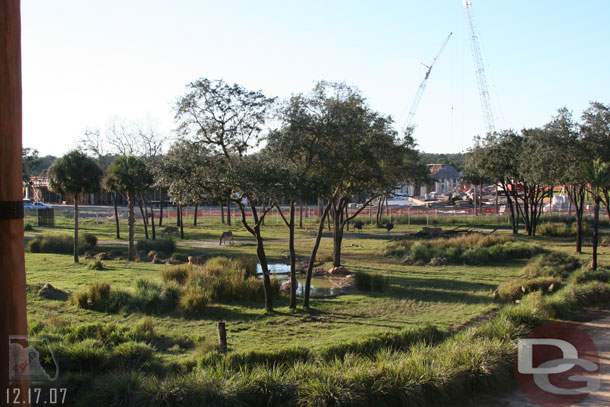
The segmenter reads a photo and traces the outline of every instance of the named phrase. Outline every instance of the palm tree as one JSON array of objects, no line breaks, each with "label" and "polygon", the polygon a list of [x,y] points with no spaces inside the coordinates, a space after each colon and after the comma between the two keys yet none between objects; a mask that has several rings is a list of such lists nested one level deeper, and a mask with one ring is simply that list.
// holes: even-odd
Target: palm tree
[{"label": "palm tree", "polygon": [[93,193],[99,191],[100,183],[103,173],[102,171],[94,160],[78,150],[74,150],[55,160],[48,170],[49,188],[54,191],[66,195],[73,195],[74,199],[74,262],[78,262],[78,206],[80,195],[87,193]]},{"label": "palm tree", "polygon": [[127,196],[128,206],[129,249],[128,254],[129,260],[133,261],[135,259],[134,244],[134,227],[135,223],[134,210],[134,206],[137,192],[145,190],[151,186],[153,182],[153,177],[148,169],[144,160],[132,155],[130,156],[120,156],[116,158],[108,168],[107,175],[104,181],[105,188],[111,191],[125,191]]},{"label": "palm tree", "polygon": [[597,270],[597,250],[599,235],[599,215],[600,203],[603,198],[603,189],[610,186],[610,163],[601,161],[599,158],[591,163],[584,164],[584,174],[589,185],[588,188],[594,200],[594,224],[593,247],[593,256],[591,268],[593,270]]}]

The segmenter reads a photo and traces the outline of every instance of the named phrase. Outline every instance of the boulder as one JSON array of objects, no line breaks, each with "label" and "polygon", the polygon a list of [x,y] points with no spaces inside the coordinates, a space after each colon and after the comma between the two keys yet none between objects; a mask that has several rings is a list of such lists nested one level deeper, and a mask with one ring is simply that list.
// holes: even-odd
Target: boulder
[{"label": "boulder", "polygon": [[38,294],[43,297],[50,297],[54,295],[57,291],[51,284],[47,283],[39,290]]},{"label": "boulder", "polygon": [[349,274],[348,270],[343,266],[337,266],[339,267],[334,267],[329,270],[328,270],[327,274],[332,275],[339,275],[344,276]]}]

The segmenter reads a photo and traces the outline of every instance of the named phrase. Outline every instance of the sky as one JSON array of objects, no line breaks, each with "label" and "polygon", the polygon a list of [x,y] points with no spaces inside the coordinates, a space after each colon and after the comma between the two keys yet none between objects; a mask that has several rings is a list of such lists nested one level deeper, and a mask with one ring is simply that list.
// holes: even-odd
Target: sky
[{"label": "sky", "polygon": [[[373,109],[394,118],[397,130],[404,126],[417,90],[430,64],[450,32],[454,33],[432,71],[414,119],[416,141],[420,150],[435,153],[466,152],[475,135],[486,133],[462,0],[342,1],[198,0],[22,0],[23,136],[23,146],[37,149],[41,155],[61,155],[74,148],[86,129],[106,129],[112,120],[148,122],[169,138],[174,137],[173,104],[186,92],[186,85],[198,78],[220,79],[281,98],[310,90],[318,80],[344,82],[359,89]],[[497,130],[539,126],[549,121],[559,107],[567,106],[578,118],[591,100],[610,104],[610,23],[610,2],[603,0],[570,1],[566,0],[472,0],[472,12],[479,37]]]}]

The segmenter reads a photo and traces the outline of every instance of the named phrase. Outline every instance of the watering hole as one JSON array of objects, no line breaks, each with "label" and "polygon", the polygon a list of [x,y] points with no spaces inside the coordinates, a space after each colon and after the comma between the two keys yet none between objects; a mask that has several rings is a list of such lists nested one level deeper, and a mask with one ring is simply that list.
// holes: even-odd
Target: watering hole
[{"label": "watering hole", "polygon": [[[351,286],[345,286],[345,277],[338,277],[316,276],[314,275],[311,280],[311,296],[316,296],[320,297],[327,296],[332,296],[346,294],[349,290]],[[276,263],[274,264],[269,264],[268,267],[271,275],[279,280],[280,284],[290,279],[290,265],[286,264]],[[298,284],[296,292],[297,296],[302,296],[304,290],[306,279],[304,274],[300,274],[297,266],[297,282]],[[257,266],[257,278],[262,278],[262,269],[259,263]]]}]

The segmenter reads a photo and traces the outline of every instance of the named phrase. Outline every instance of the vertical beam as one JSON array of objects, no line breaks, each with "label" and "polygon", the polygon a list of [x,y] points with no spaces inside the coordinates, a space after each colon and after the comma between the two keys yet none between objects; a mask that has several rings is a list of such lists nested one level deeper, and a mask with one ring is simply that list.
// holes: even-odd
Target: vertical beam
[{"label": "vertical beam", "polygon": [[[0,297],[0,388],[5,396],[6,389],[11,387],[9,381],[9,335],[27,335],[25,267],[23,230],[22,177],[22,109],[21,58],[20,0],[2,0],[0,4],[0,288],[1,292]],[[17,385],[22,388],[21,395],[25,396],[28,383],[23,382]],[[27,398],[22,398],[22,403],[27,402]]]}]

